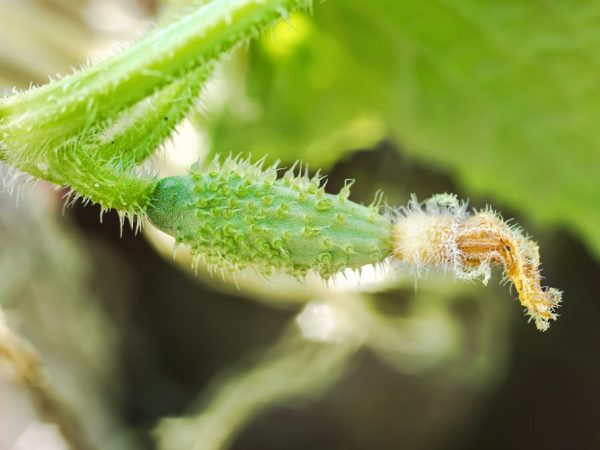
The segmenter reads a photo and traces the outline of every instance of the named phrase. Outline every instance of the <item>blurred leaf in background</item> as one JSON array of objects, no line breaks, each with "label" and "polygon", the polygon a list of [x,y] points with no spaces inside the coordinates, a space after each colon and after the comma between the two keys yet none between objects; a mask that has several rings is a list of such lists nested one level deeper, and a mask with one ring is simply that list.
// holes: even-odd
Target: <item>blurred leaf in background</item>
[{"label": "blurred leaf in background", "polygon": [[215,151],[249,151],[256,155],[268,154],[289,161],[302,158],[314,167],[327,168],[348,152],[358,148],[369,148],[382,139],[392,137],[404,152],[453,170],[465,191],[491,196],[517,208],[536,222],[565,225],[581,234],[600,257],[600,204],[596,199],[600,188],[600,94],[597,88],[600,78],[600,5],[592,1],[578,2],[577,7],[563,2],[446,0],[428,2],[383,0],[333,0],[315,5],[314,17],[296,15],[267,35],[223,69],[220,81],[235,85],[226,96],[215,95],[218,105],[202,120],[209,129]]}]

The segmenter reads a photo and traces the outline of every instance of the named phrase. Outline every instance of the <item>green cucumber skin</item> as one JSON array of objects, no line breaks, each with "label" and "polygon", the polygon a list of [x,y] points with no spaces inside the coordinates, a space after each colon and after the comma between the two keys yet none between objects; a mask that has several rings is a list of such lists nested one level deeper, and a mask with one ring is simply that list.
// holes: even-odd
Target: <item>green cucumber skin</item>
[{"label": "green cucumber skin", "polygon": [[153,193],[147,217],[156,227],[174,237],[178,243],[188,245],[194,256],[204,260],[210,267],[225,267],[229,269],[243,269],[252,265],[267,275],[274,270],[282,270],[292,275],[301,277],[313,270],[326,279],[347,268],[359,268],[365,265],[381,263],[391,252],[392,219],[378,213],[377,208],[362,206],[347,199],[345,195],[326,194],[318,184],[304,177],[277,179],[275,170],[264,172],[257,170],[255,165],[232,169],[227,167],[183,176],[165,178],[159,181]]}]

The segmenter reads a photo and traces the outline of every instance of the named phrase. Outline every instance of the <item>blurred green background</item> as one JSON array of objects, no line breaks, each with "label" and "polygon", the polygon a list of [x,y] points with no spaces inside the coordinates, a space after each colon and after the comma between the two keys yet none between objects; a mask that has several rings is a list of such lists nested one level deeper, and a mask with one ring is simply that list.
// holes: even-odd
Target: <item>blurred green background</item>
[{"label": "blurred green background", "polygon": [[[455,192],[478,208],[489,204],[521,225],[540,243],[545,281],[565,292],[559,320],[544,335],[527,323],[517,302],[496,273],[490,285],[464,284],[431,275],[416,282],[410,274],[389,275],[365,270],[360,284],[342,279],[328,287],[309,279],[304,285],[280,277],[269,281],[247,273],[236,281],[189,270],[184,251],[173,258],[169,243],[148,225],[143,237],[121,229],[116,214],[105,214],[101,224],[98,207],[77,205],[62,212],[61,192],[42,184],[27,186],[6,166],[0,173],[14,192],[0,194],[0,349],[8,331],[25,339],[38,354],[48,378],[43,388],[15,377],[0,350],[0,448],[9,450],[102,449],[341,449],[599,449],[600,372],[597,281],[600,276],[600,140],[598,87],[600,79],[600,5],[596,2],[446,0],[442,1],[331,0],[315,4],[313,15],[294,15],[248,46],[235,50],[208,82],[193,116],[151,164],[162,173],[179,173],[195,160],[216,153],[240,152],[282,160],[285,166],[299,159],[330,174],[327,189],[337,191],[349,177],[357,180],[352,199],[368,203],[381,188],[390,207],[404,205],[412,192],[422,199],[439,192]],[[154,24],[169,21],[199,1],[85,0],[0,0],[0,90],[27,86],[114,51]]]}]

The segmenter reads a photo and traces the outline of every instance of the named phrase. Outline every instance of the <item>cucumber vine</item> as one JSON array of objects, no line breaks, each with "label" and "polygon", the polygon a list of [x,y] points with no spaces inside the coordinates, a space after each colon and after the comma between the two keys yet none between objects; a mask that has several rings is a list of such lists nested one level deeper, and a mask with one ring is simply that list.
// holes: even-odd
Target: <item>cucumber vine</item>
[{"label": "cucumber vine", "polygon": [[379,201],[367,207],[348,200],[350,183],[335,195],[325,193],[319,174],[312,178],[291,169],[280,177],[276,166],[263,170],[260,164],[235,158],[214,162],[206,172],[194,166],[188,175],[159,179],[139,167],[173,131],[189,111],[216,62],[236,45],[248,41],[293,11],[311,9],[310,0],[213,0],[163,28],[158,28],[117,55],[48,84],[0,99],[0,158],[7,164],[33,176],[69,188],[74,195],[99,204],[104,209],[116,209],[123,219],[145,218],[192,249],[196,261],[203,260],[211,267],[237,270],[252,266],[267,274],[277,269],[299,278],[314,270],[326,280],[342,270],[392,260],[411,266],[417,273],[428,267],[445,268],[461,279],[481,276],[487,282],[490,264],[501,264],[517,290],[521,303],[543,331],[556,316],[554,311],[560,300],[560,291],[540,287],[538,246],[489,211],[470,214],[453,196],[437,196],[423,205],[413,201],[410,206],[395,212],[383,212]]}]

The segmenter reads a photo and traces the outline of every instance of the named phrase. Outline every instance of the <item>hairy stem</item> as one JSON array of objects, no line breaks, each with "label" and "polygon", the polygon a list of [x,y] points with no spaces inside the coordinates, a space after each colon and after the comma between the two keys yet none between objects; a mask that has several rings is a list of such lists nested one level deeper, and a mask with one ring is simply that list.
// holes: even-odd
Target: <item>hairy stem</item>
[{"label": "hairy stem", "polygon": [[144,212],[154,185],[153,177],[142,177],[129,170],[153,152],[187,113],[213,63],[236,44],[252,38],[277,19],[295,9],[309,4],[306,0],[215,0],[199,8],[163,29],[158,29],[124,51],[103,62],[46,85],[0,100],[0,157],[9,164],[34,176],[70,187],[79,194],[107,208],[115,208],[126,213],[139,214]]}]

